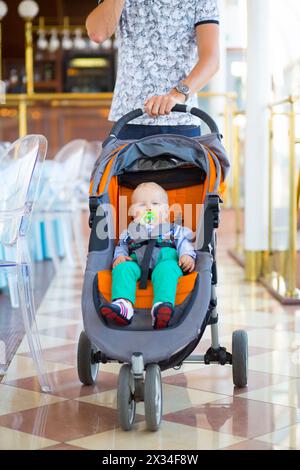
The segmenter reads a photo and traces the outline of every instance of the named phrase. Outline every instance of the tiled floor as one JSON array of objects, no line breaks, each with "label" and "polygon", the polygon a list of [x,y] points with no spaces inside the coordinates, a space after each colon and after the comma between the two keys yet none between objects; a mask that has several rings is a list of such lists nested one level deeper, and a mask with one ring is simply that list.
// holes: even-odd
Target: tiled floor
[{"label": "tiled floor", "polygon": [[[225,243],[219,254],[219,305],[221,342],[230,349],[231,332],[236,329],[247,329],[249,336],[249,386],[241,391],[233,388],[230,366],[184,365],[180,371],[171,370],[163,373],[164,413],[161,428],[157,433],[146,432],[143,405],[137,405],[137,419],[133,431],[125,433],[118,428],[116,406],[117,365],[101,365],[97,385],[83,388],[78,380],[76,368],[76,352],[78,336],[81,330],[80,294],[82,279],[81,270],[64,267],[52,281],[38,311],[38,322],[48,370],[54,392],[50,395],[40,393],[26,341],[22,342],[0,387],[0,449],[205,449],[226,449],[230,450],[251,449],[300,449],[300,308],[292,307],[284,308],[259,285],[244,283],[243,272],[227,255]],[[207,330],[197,351],[205,352],[209,345],[209,330]]]}]

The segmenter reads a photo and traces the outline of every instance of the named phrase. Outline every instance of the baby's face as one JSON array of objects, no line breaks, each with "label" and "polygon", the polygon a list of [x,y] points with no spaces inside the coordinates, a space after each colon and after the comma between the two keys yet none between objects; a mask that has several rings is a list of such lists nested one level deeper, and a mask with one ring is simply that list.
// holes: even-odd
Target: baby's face
[{"label": "baby's face", "polygon": [[169,213],[169,207],[166,201],[164,193],[155,188],[151,187],[145,187],[145,188],[136,190],[133,195],[132,202],[130,209],[130,215],[132,215],[136,223],[141,223],[145,222],[154,225],[167,221]]}]

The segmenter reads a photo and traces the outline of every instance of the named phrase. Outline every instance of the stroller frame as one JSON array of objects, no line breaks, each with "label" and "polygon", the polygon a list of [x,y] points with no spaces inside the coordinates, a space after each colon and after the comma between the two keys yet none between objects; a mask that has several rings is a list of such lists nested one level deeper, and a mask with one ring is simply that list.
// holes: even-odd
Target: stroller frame
[{"label": "stroller frame", "polygon": [[[145,416],[148,430],[154,431],[158,430],[162,416],[162,394],[161,371],[171,368],[180,368],[182,364],[196,363],[208,365],[212,363],[232,365],[233,384],[238,387],[246,387],[248,377],[248,346],[247,333],[242,330],[234,331],[232,337],[232,354],[220,345],[218,329],[217,297],[216,293],[217,277],[216,244],[216,231],[219,226],[219,219],[221,198],[216,190],[206,195],[204,207],[204,230],[202,247],[198,251],[204,271],[198,270],[199,275],[203,273],[203,284],[210,281],[210,286],[206,286],[210,291],[205,317],[196,337],[186,345],[166,358],[153,360],[139,350],[139,347],[129,355],[114,354],[113,349],[108,346],[109,353],[101,351],[98,344],[97,337],[89,324],[88,317],[91,301],[86,302],[85,297],[93,295],[93,291],[90,286],[91,278],[89,271],[89,259],[85,279],[82,305],[85,329],[81,334],[79,339],[77,360],[79,378],[84,385],[92,385],[96,380],[100,363],[117,362],[123,364],[119,373],[117,401],[119,422],[123,430],[130,430],[134,423],[136,403],[144,400],[145,408]],[[90,241],[89,252],[97,251],[96,228],[96,218],[101,204],[97,195],[92,192],[90,198],[90,226],[92,230]],[[179,112],[189,112],[200,118],[220,140],[219,130],[212,118],[204,112],[196,108],[191,109],[184,105],[176,105],[172,111]],[[143,111],[139,109],[125,115],[114,126],[108,139],[104,142],[103,147],[115,142],[122,127],[133,119],[142,115]],[[211,326],[211,346],[205,355],[193,355],[192,353],[200,341],[206,327]],[[226,156],[222,157],[222,151],[220,159],[224,158],[223,167],[224,173],[228,172],[229,165]],[[94,169],[91,187],[93,187],[95,174]],[[217,178],[216,186],[220,186],[220,179]],[[106,163],[111,162],[108,154]],[[213,162],[220,167],[219,161]],[[96,324],[94,320],[93,326],[95,330]],[[191,309],[195,310],[193,303]]]}]

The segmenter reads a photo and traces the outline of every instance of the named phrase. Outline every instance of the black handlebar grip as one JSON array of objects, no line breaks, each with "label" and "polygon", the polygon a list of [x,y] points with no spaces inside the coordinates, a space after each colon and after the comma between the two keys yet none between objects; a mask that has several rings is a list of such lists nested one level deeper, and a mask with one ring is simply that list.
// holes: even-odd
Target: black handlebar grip
[{"label": "black handlebar grip", "polygon": [[[218,127],[213,119],[205,112],[195,107],[191,108],[186,105],[182,104],[176,104],[171,111],[174,112],[179,112],[186,113],[188,112],[197,117],[205,123],[209,128],[212,133],[219,133]],[[144,111],[140,108],[130,112],[126,114],[116,122],[112,129],[108,140],[111,138],[117,138],[119,134],[123,127],[131,121],[143,115]]]},{"label": "black handlebar grip", "polygon": [[139,108],[139,109],[134,110],[126,114],[116,122],[111,131],[110,136],[113,136],[118,137],[118,135],[121,130],[126,124],[135,119],[143,115],[144,114],[143,110]]},{"label": "black handlebar grip", "polygon": [[191,108],[186,105],[182,104],[177,104],[173,107],[172,112],[182,112],[186,113],[189,112],[193,115],[194,115],[203,121],[209,128],[212,133],[219,133],[219,130],[217,125],[215,122],[207,113],[200,109],[195,107]]}]

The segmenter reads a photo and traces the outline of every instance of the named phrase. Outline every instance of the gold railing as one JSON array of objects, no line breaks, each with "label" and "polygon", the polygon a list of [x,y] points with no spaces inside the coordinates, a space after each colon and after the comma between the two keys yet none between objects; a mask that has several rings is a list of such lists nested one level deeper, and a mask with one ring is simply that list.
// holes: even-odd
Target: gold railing
[{"label": "gold railing", "polygon": [[110,105],[112,97],[112,93],[35,93],[31,94],[7,94],[5,97],[5,102],[0,106],[5,107],[18,107],[18,121],[19,137],[25,136],[28,132],[28,108],[34,104],[39,103],[48,103],[51,107],[68,106],[74,106],[79,107],[83,106],[87,107],[90,106],[94,107],[98,105]]},{"label": "gold railing", "polygon": [[[297,164],[296,147],[299,141],[296,136],[296,120],[299,114],[296,109],[296,103],[299,101],[300,97],[291,96],[286,99],[275,102],[270,105],[270,121],[269,138],[270,142],[269,159],[269,177],[270,181],[269,198],[269,247],[267,270],[264,276],[264,281],[273,292],[283,298],[300,300],[300,292],[297,288],[297,236],[298,206],[299,183],[300,179]],[[274,145],[274,120],[278,116],[283,116],[288,119],[289,135],[289,147],[288,151],[289,159],[289,206],[288,229],[288,246],[286,251],[277,251],[273,249],[273,232],[274,228],[273,217],[273,167]],[[282,106],[288,106],[288,111],[281,111],[277,110]]]},{"label": "gold railing", "polygon": [[[245,111],[235,109],[232,127],[233,142],[232,163],[232,169],[231,167],[233,181],[232,186],[232,208],[234,209],[235,217],[235,239],[234,252],[239,258],[243,253],[243,242],[242,238],[243,232],[243,225],[242,220],[243,216],[242,197],[241,198],[242,190],[242,167],[244,160],[245,141],[242,137],[242,128],[245,132]],[[242,144],[244,144],[244,148],[242,150]]]},{"label": "gold railing", "polygon": [[[20,136],[26,135],[27,131],[26,123],[27,121],[27,107],[37,102],[42,102],[49,103],[53,106],[69,106],[72,104],[76,106],[94,106],[98,103],[110,105],[113,94],[111,93],[33,93],[29,94],[6,94],[6,103],[3,103],[2,106],[18,106],[19,110],[19,121],[23,124],[19,126],[20,132]],[[233,137],[231,129],[231,124],[236,108],[236,101],[237,97],[235,93],[201,92],[197,95],[201,98],[220,98],[224,99],[224,111],[222,114],[224,118],[224,142],[225,146],[228,151],[233,148]]]},{"label": "gold railing", "polygon": [[[297,167],[296,154],[296,146],[300,143],[300,139],[296,137],[296,119],[299,114],[296,109],[296,104],[300,98],[291,96],[285,99],[270,104],[269,131],[269,161],[268,216],[268,250],[261,253],[259,262],[255,263],[256,277],[260,279],[277,298],[283,302],[292,303],[300,301],[300,296],[297,287],[297,223],[300,198],[300,173]],[[274,121],[277,116],[285,116],[288,120],[289,133],[288,164],[289,180],[288,184],[289,192],[288,237],[288,245],[286,250],[275,250],[273,241],[274,235],[273,205],[274,183],[273,173],[274,167],[274,134],[275,130]],[[241,166],[243,162],[243,153],[241,149],[241,129],[237,123],[237,119],[244,115],[244,112],[240,111],[235,114],[234,131],[234,137],[233,174],[233,206],[235,210],[235,246],[233,254],[235,258],[245,266],[244,252],[241,240],[242,233],[241,222],[243,210],[241,200],[241,183],[242,177]],[[288,110],[284,112],[280,110],[280,106],[289,106]]]}]

